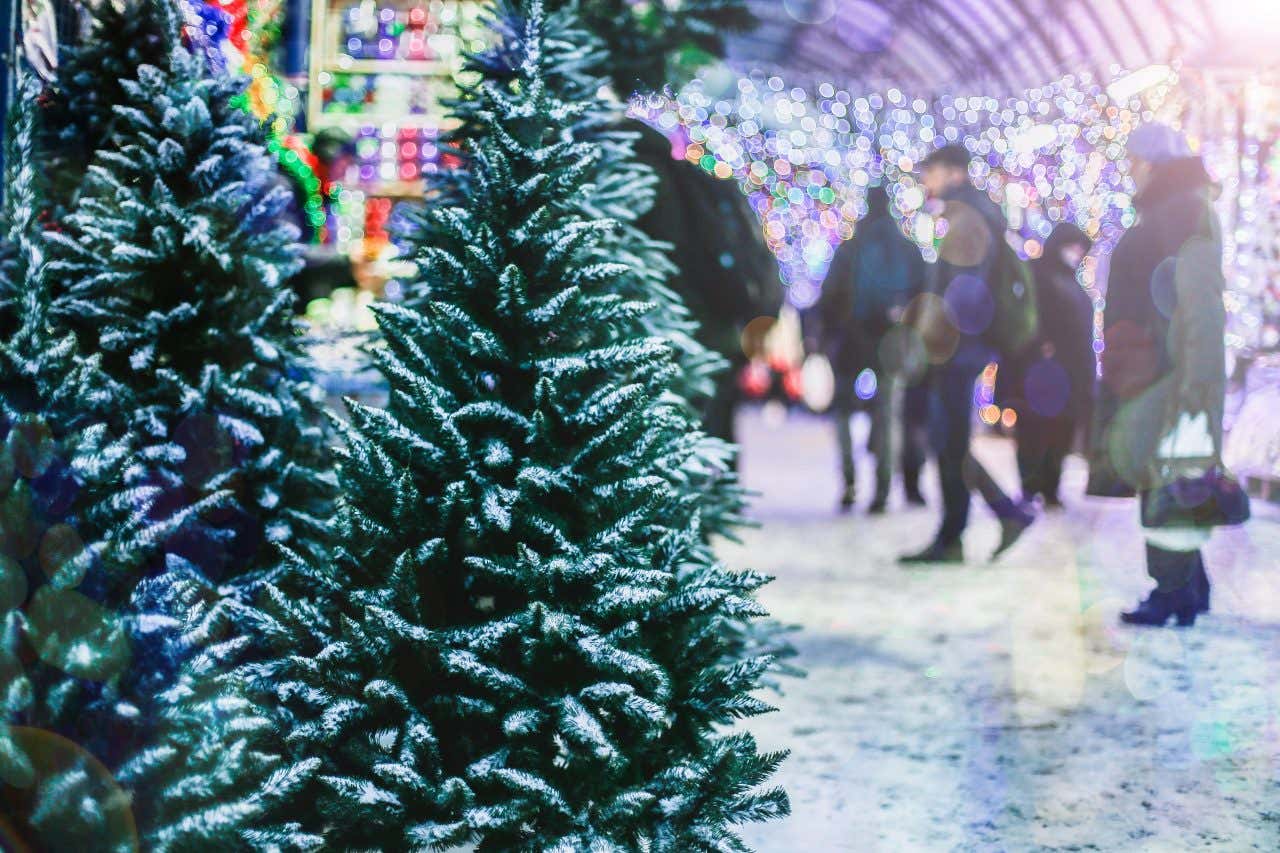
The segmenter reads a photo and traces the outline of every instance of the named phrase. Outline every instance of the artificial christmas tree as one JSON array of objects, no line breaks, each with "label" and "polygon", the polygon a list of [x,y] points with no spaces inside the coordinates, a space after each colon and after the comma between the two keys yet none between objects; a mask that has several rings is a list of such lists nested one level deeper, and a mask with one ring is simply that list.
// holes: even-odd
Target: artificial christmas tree
[{"label": "artificial christmas tree", "polygon": [[35,84],[25,77],[8,162],[4,215],[3,261],[0,265],[0,571],[0,615],[3,619],[0,667],[0,793],[8,841],[18,846],[128,848],[135,834],[126,799],[92,750],[103,744],[82,741],[102,725],[118,737],[124,727],[111,725],[111,719],[132,716],[111,707],[130,691],[131,634],[138,623],[124,607],[139,572],[156,551],[155,543],[179,529],[190,513],[165,517],[155,505],[158,490],[145,484],[137,460],[165,454],[168,448],[142,448],[131,435],[113,439],[99,415],[119,390],[101,371],[98,358],[80,358],[73,336],[51,323],[52,298],[45,254],[46,201],[37,182],[35,148],[40,129]]},{"label": "artificial christmas tree", "polygon": [[[11,218],[6,284],[0,288],[0,324],[21,330],[5,351],[12,370],[0,377],[0,397],[41,424],[55,423],[53,448],[65,447],[66,465],[44,466],[26,489],[36,495],[53,470],[67,469],[68,513],[95,488],[119,489],[128,513],[115,528],[87,514],[78,517],[72,542],[86,541],[74,596],[38,571],[46,552],[21,545],[26,588],[7,596],[6,647],[17,664],[2,673],[15,754],[36,755],[50,738],[70,745],[71,755],[43,752],[45,768],[12,790],[21,833],[52,847],[129,845],[135,833],[149,849],[227,849],[244,845],[249,824],[260,837],[292,832],[269,811],[307,772],[308,764],[286,766],[260,744],[270,721],[243,697],[228,673],[251,645],[254,590],[277,570],[282,543],[301,553],[322,555],[333,488],[315,389],[310,384],[282,278],[296,265],[289,230],[277,221],[283,202],[254,122],[234,105],[244,81],[205,77],[201,60],[179,45],[176,16],[164,0],[144,0],[134,21],[160,27],[165,59],[106,82],[113,117],[85,125],[101,138],[85,148],[67,144],[66,112],[49,93],[29,92],[23,106],[31,129],[18,159],[26,170],[7,189],[27,199]],[[66,179],[89,147],[93,159],[79,182],[37,185],[32,176],[55,169]],[[102,450],[59,436],[85,420],[87,437],[119,436]],[[10,515],[25,530],[54,530],[50,512]],[[124,821],[127,838],[102,838],[103,827]],[[66,406],[49,389],[79,392],[78,406]],[[113,804],[99,815],[86,805],[102,801]],[[66,85],[88,86],[98,79],[91,74]],[[138,57],[122,48],[123,68]],[[96,480],[78,473],[92,464]]]},{"label": "artificial christmas tree", "polygon": [[[333,491],[317,389],[311,382],[285,279],[298,268],[294,229],[281,217],[289,200],[263,147],[261,126],[234,103],[247,82],[242,77],[205,77],[201,59],[179,46],[176,28],[169,33],[170,54],[164,66],[140,65],[135,77],[114,81],[122,96],[108,140],[96,153],[60,230],[52,233],[53,321],[75,332],[81,351],[101,354],[103,370],[125,390],[107,416],[117,429],[180,446],[182,454],[149,467],[166,507],[188,506],[219,490],[230,490],[235,501],[165,546],[215,583],[234,583],[243,589],[274,572],[281,544],[303,553],[320,553]],[[152,11],[147,18],[174,26],[174,16]],[[168,6],[167,0],[143,0],[143,9]]]},{"label": "artificial christmas tree", "polygon": [[[616,92],[672,86],[693,70],[696,56],[705,60],[723,53],[725,33],[753,24],[741,0],[703,0],[657,10],[622,2],[584,3],[577,0],[551,0],[547,25],[548,83],[563,99],[587,105],[574,131],[598,146],[602,154],[590,179],[594,190],[583,197],[585,215],[612,218],[617,227],[601,241],[600,254],[622,261],[630,268],[614,284],[617,291],[655,304],[643,319],[643,331],[671,343],[681,369],[671,389],[710,424],[719,418],[742,363],[738,331],[746,320],[778,309],[770,297],[778,294],[776,262],[755,232],[759,225],[737,188],[695,174],[692,188],[685,181],[687,164],[672,162],[668,141],[659,133],[625,116],[626,104],[617,101]],[[706,543],[717,537],[733,538],[745,522],[746,495],[736,476],[736,446],[709,434],[701,438],[691,472],[681,485],[695,503]],[[766,618],[727,623],[723,630],[734,639],[726,647],[727,659],[740,660],[766,654],[773,659],[773,674],[801,675],[785,662],[797,654],[786,636],[795,629]],[[518,25],[506,22],[502,4],[495,18],[498,46],[479,55],[471,66],[489,80],[509,79],[508,45],[518,40]],[[700,208],[704,221],[694,222],[672,208],[673,197]],[[730,283],[738,304],[703,298]],[[464,123],[474,100],[457,104]],[[645,232],[646,228],[673,240],[664,243]],[[685,296],[698,300],[698,321]],[[660,196],[666,203],[660,215],[653,210]],[[677,221],[652,227],[666,216]],[[680,270],[672,258],[692,268]]]},{"label": "artificial christmas tree", "polygon": [[601,151],[574,138],[587,104],[562,100],[550,87],[539,2],[503,6],[519,37],[509,43],[511,76],[477,86],[467,142],[467,180],[451,185],[454,206],[436,206],[411,239],[420,270],[415,305],[376,308],[384,338],[374,355],[392,390],[386,411],[352,404],[336,565],[297,561],[274,597],[267,633],[280,655],[245,672],[284,709],[283,729],[296,760],[317,759],[321,771],[300,801],[302,829],[336,848],[422,849],[476,841],[479,850],[740,849],[731,824],[786,812],[782,791],[756,791],[781,756],[760,756],[749,736],[723,734],[718,726],[765,708],[749,696],[768,660],[724,662],[724,622],[760,612],[750,594],[764,579],[719,568],[694,570],[706,553],[693,498],[678,485],[689,473],[699,441],[683,401],[669,390],[677,369],[668,343],[639,333],[647,305],[614,292],[629,268],[601,254],[614,223],[583,214]]},{"label": "artificial christmas tree", "polygon": [[[707,432],[732,444],[734,437],[734,412],[739,395],[737,377],[745,365],[740,333],[748,322],[758,317],[775,315],[782,304],[778,263],[764,242],[758,218],[736,186],[712,178],[690,164],[672,160],[670,143],[664,135],[633,120],[616,124],[634,133],[626,157],[652,187],[624,219],[665,246],[676,268],[664,276],[665,286],[677,294],[686,314],[694,320],[694,337],[700,349],[732,369],[704,371],[705,381],[691,399],[700,409]],[[727,34],[752,27],[756,21],[742,0],[683,0],[679,3],[634,3],[627,0],[550,0],[551,7],[573,12],[605,47],[578,68],[605,81],[619,97],[668,92],[686,83],[701,66],[723,55]]]},{"label": "artificial christmas tree", "polygon": [[724,55],[726,36],[749,29],[757,22],[744,0],[682,0],[676,3],[637,3],[625,0],[551,0],[547,4],[549,12],[571,7],[584,26],[603,43],[606,74],[620,96],[625,98],[636,92],[653,92],[684,85],[699,68]]},{"label": "artificial christmas tree", "polygon": [[[52,767],[37,722],[65,716],[64,696],[75,689],[77,679],[117,675],[123,664],[124,630],[117,617],[79,589],[91,567],[128,572],[139,545],[133,502],[145,511],[150,494],[142,488],[129,495],[123,471],[131,450],[127,442],[113,442],[93,417],[98,375],[92,362],[78,360],[71,336],[57,336],[47,321],[50,301],[43,259],[42,198],[31,154],[38,129],[34,104],[35,83],[24,77],[6,156],[7,166],[0,285],[0,619],[0,812],[12,817],[1,836],[7,843],[54,842],[61,839],[84,841],[113,834],[117,814],[108,801],[67,782],[76,776],[88,779],[84,757],[63,750],[67,772]],[[84,818],[65,836],[53,824],[65,817],[53,788],[76,788]]]},{"label": "artificial christmas tree", "polygon": [[88,34],[82,39],[66,33],[58,48],[58,63],[55,79],[39,95],[41,105],[40,136],[30,152],[41,164],[37,179],[46,183],[42,193],[50,221],[59,220],[72,200],[96,152],[107,143],[117,116],[114,108],[125,100],[122,82],[136,78],[138,68],[145,65],[166,69],[180,24],[176,4],[131,0],[121,3],[107,2],[95,4],[88,20]]},{"label": "artificial christmas tree", "polygon": [[[634,148],[638,133],[620,125],[627,105],[608,95],[611,58],[600,38],[586,27],[578,4],[570,4],[547,15],[544,33],[548,88],[561,100],[583,105],[572,129],[576,139],[589,142],[599,151],[593,170],[586,179],[593,189],[579,198],[583,215],[592,219],[610,219],[615,227],[602,237],[596,253],[628,266],[615,282],[615,291],[632,298],[653,302],[655,307],[640,319],[645,332],[668,340],[682,368],[673,389],[695,407],[712,394],[715,376],[725,367],[723,360],[696,341],[697,324],[666,281],[677,272],[667,255],[667,246],[649,238],[635,226],[636,220],[653,206],[656,178],[653,171],[636,160]],[[496,3],[488,22],[495,35],[495,45],[471,56],[466,66],[484,81],[508,86],[519,78],[517,60],[523,22],[518,3]],[[450,138],[464,143],[483,131],[476,120],[483,103],[464,88],[462,96],[450,103],[462,125]],[[448,183],[452,177],[446,172],[435,184]],[[411,305],[416,294],[408,292],[406,301]]]},{"label": "artificial christmas tree", "polygon": [[[665,283],[677,271],[667,256],[667,246],[648,238],[634,223],[652,206],[656,180],[652,170],[635,160],[636,131],[619,125],[626,105],[606,95],[608,80],[597,73],[609,64],[601,41],[583,26],[576,5],[548,14],[543,28],[547,86],[560,100],[582,105],[571,129],[576,139],[592,143],[598,154],[585,180],[592,188],[575,199],[586,219],[609,219],[614,226],[601,236],[592,250],[597,258],[625,265],[612,283],[613,292],[654,305],[638,319],[638,332],[665,340],[673,349],[679,368],[668,389],[684,400],[693,413],[713,395],[716,378],[728,364],[697,341],[698,328],[680,299]],[[704,526],[709,535],[727,535],[740,522],[744,501],[733,467],[733,448],[707,436],[699,444],[700,474],[687,480],[687,488],[700,495]],[[508,86],[519,83],[519,56],[525,21],[518,3],[497,2],[487,20],[494,35],[493,46],[470,56],[466,66],[486,84]],[[466,159],[465,147],[485,132],[482,100],[464,87],[462,96],[450,102],[460,125],[447,139],[460,158]],[[457,198],[457,183],[466,181],[465,169],[438,173],[431,182],[432,194],[439,198]],[[426,211],[408,209],[402,220],[407,231],[431,229],[431,217]],[[430,295],[410,285],[405,294],[405,303],[416,308]]]}]

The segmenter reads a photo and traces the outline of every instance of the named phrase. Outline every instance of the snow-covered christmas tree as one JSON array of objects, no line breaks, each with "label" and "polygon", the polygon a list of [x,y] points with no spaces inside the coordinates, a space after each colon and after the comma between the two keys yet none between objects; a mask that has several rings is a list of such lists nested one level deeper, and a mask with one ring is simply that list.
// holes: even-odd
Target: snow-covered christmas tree
[{"label": "snow-covered christmas tree", "polygon": [[682,399],[669,392],[677,370],[671,346],[640,331],[649,305],[616,292],[630,268],[600,251],[617,224],[584,214],[601,151],[574,136],[588,104],[562,99],[547,83],[552,70],[539,2],[504,6],[519,38],[508,42],[512,75],[477,86],[467,145],[467,180],[454,185],[453,205],[433,208],[415,238],[420,273],[414,306],[378,307],[383,342],[374,352],[392,392],[385,411],[352,404],[336,566],[298,562],[275,597],[277,659],[249,670],[287,712],[283,728],[296,760],[318,759],[322,770],[298,803],[304,830],[337,848],[415,849],[473,842],[482,850],[735,849],[732,825],[786,812],[781,790],[757,790],[782,756],[759,754],[749,736],[721,731],[736,718],[766,709],[750,696],[768,659],[724,662],[724,622],[760,613],[750,594],[764,579],[722,568],[690,570],[706,554],[691,498],[681,487],[700,440]]},{"label": "snow-covered christmas tree", "polygon": [[140,0],[146,19],[168,27],[169,54],[163,66],[139,65],[129,77],[109,82],[120,94],[108,137],[93,157],[70,211],[51,235],[52,321],[74,332],[82,352],[101,354],[102,369],[125,391],[107,414],[115,428],[179,446],[181,454],[148,467],[167,507],[190,506],[216,491],[229,490],[234,500],[165,546],[212,581],[241,584],[272,574],[280,544],[302,552],[320,548],[332,495],[318,389],[311,383],[286,279],[297,269],[296,230],[283,217],[290,198],[263,147],[261,126],[235,103],[247,81],[238,77],[206,76],[202,60],[180,46],[175,15],[153,11],[170,0]]},{"label": "snow-covered christmas tree", "polygon": [[[306,772],[306,764],[285,766],[262,745],[270,720],[244,698],[228,674],[251,645],[254,589],[278,570],[281,545],[322,557],[333,488],[317,393],[310,384],[284,279],[296,264],[290,228],[279,221],[286,195],[278,188],[255,121],[235,106],[244,81],[207,75],[201,60],[182,47],[169,0],[141,0],[118,32],[110,30],[120,11],[102,3],[96,41],[85,49],[120,76],[95,77],[90,57],[68,59],[63,78],[41,93],[28,84],[9,186],[0,322],[6,332],[0,395],[6,417],[6,450],[40,461],[6,495],[4,524],[26,538],[5,537],[19,552],[5,567],[5,746],[27,784],[6,788],[21,838],[56,848],[222,849],[241,846],[248,826],[263,835],[278,828],[269,808]],[[62,99],[94,88],[100,87],[81,115]]]},{"label": "snow-covered christmas tree", "polygon": [[124,101],[123,81],[133,80],[142,64],[167,69],[179,25],[179,9],[175,3],[130,0],[121,3],[109,2],[94,4],[86,37],[59,45],[56,78],[39,93],[40,107],[39,137],[31,153],[42,165],[37,179],[47,184],[43,195],[52,221],[61,218],[76,193],[96,152],[106,144],[117,118],[116,107]]},{"label": "snow-covered christmas tree", "polygon": [[142,606],[136,592],[149,562],[161,554],[158,545],[223,497],[167,514],[156,502],[161,491],[146,481],[144,460],[172,455],[174,448],[143,443],[138,436],[113,432],[103,415],[122,391],[101,369],[101,359],[79,353],[73,335],[53,322],[46,236],[48,201],[37,178],[35,149],[42,130],[35,82],[25,77],[8,159],[0,288],[0,541],[0,616],[4,620],[0,653],[0,797],[12,840],[48,849],[131,849],[138,826],[125,791],[103,761],[117,759],[142,737],[155,737],[156,724],[142,719],[138,705],[154,705],[156,662],[140,658],[138,640],[148,620],[168,615]]},{"label": "snow-covered christmas tree", "polygon": [[[594,189],[583,197],[583,213],[591,218],[610,217],[617,225],[597,249],[603,256],[623,261],[630,269],[616,281],[616,291],[654,304],[642,320],[644,332],[670,342],[681,368],[671,387],[697,415],[705,414],[720,386],[733,383],[728,360],[706,344],[722,335],[707,335],[672,284],[681,277],[672,257],[674,246],[651,238],[640,225],[652,216],[657,196],[687,193],[689,188],[660,187],[660,176],[637,150],[653,148],[655,132],[624,116],[628,105],[617,98],[635,89],[657,89],[675,84],[696,65],[723,54],[725,33],[750,26],[753,19],[740,0],[701,0],[659,10],[623,2],[580,3],[575,0],[551,0],[547,23],[548,83],[563,99],[587,105],[575,131],[601,149],[597,167],[589,179]],[[710,435],[702,436],[695,458],[701,462],[681,484],[699,514],[701,529],[708,544],[716,537],[734,538],[745,521],[747,497],[736,476],[736,447]],[[787,635],[794,630],[769,618],[734,621],[722,629],[734,639],[726,648],[726,659],[742,659],[766,653],[773,657],[774,673],[801,674],[785,662],[796,655]],[[510,6],[503,3],[495,20],[499,46],[478,56],[473,66],[488,79],[504,79],[505,45],[519,34]],[[733,249],[746,255],[752,254],[749,240]],[[458,107],[464,118],[473,102],[463,100]],[[731,323],[736,311],[729,311],[717,324]],[[700,250],[706,255],[717,242],[708,240]]]}]

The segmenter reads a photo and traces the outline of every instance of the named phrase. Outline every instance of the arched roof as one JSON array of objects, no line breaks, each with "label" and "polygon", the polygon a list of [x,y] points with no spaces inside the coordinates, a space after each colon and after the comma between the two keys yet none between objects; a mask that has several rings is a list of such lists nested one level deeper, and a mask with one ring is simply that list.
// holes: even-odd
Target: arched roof
[{"label": "arched roof", "polygon": [[[1248,7],[1257,7],[1274,37],[1280,34],[1280,19],[1265,10],[1280,8],[1280,0],[747,0],[762,24],[754,31],[731,39],[728,62],[739,69],[758,68],[789,72],[794,76],[879,86],[893,84],[920,93],[962,89],[1008,94],[1054,80],[1066,73],[1091,72],[1105,79],[1113,64],[1128,69],[1178,59],[1192,61],[1215,54],[1230,58],[1232,51],[1220,49],[1250,17]],[[1265,50],[1255,57],[1257,67],[1275,63],[1274,51]]]}]

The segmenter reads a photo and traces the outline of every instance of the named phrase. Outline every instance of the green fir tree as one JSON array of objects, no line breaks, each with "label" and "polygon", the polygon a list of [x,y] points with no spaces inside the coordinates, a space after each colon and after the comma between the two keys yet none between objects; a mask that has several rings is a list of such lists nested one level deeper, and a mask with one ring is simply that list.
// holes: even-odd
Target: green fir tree
[{"label": "green fir tree", "polygon": [[[215,584],[233,583],[246,590],[276,570],[280,545],[304,553],[322,553],[333,492],[319,390],[311,381],[286,279],[297,269],[296,230],[281,218],[289,199],[264,148],[261,126],[234,103],[248,81],[242,77],[205,76],[202,60],[179,45],[176,28],[170,32],[171,54],[163,67],[140,65],[134,76],[110,83],[121,91],[109,140],[96,152],[61,230],[52,233],[53,321],[74,332],[82,351],[101,355],[102,370],[124,390],[107,416],[117,430],[178,446],[182,452],[148,467],[166,507],[192,506],[214,492],[228,490],[235,501],[166,545],[166,553],[185,559]],[[175,25],[175,17],[155,12],[150,18]],[[144,0],[143,7],[168,6],[168,0]]]},{"label": "green fir tree", "polygon": [[[576,3],[548,14],[544,31],[544,51],[547,57],[546,85],[563,101],[581,104],[583,108],[572,129],[576,139],[592,143],[599,152],[594,168],[587,178],[593,189],[580,198],[583,214],[592,219],[611,219],[615,226],[596,249],[599,255],[624,263],[629,269],[615,283],[615,290],[629,297],[653,302],[655,307],[640,320],[646,333],[668,340],[682,368],[673,388],[695,408],[713,393],[714,377],[728,365],[696,340],[697,325],[667,281],[677,271],[667,255],[667,246],[649,238],[635,226],[636,220],[653,206],[657,176],[635,158],[636,132],[621,125],[627,104],[607,96],[609,56],[602,41],[585,27]],[[513,85],[519,81],[518,57],[524,22],[518,2],[496,2],[488,21],[495,38],[493,47],[473,54],[466,66],[485,84]],[[450,103],[461,123],[453,138],[464,144],[479,133],[476,112],[483,109],[483,101],[465,87],[461,97]],[[412,306],[414,295],[411,290],[406,299]]]},{"label": "green fir tree", "polygon": [[680,484],[691,475],[700,441],[683,400],[670,390],[678,372],[670,344],[642,332],[649,305],[617,292],[631,269],[601,251],[618,225],[585,214],[602,149],[575,137],[589,104],[562,99],[548,81],[555,68],[544,48],[540,3],[506,8],[522,36],[510,45],[512,77],[476,87],[466,181],[453,185],[453,205],[434,207],[412,239],[420,270],[413,306],[378,307],[383,338],[374,355],[392,390],[387,410],[350,404],[337,561],[331,567],[300,559],[273,598],[267,630],[279,656],[246,672],[285,712],[281,727],[295,760],[318,759],[321,771],[299,799],[301,829],[337,849],[441,849],[473,841],[482,850],[742,850],[732,825],[786,813],[785,793],[759,789],[782,756],[759,754],[750,736],[723,731],[735,719],[768,709],[750,696],[769,659],[726,661],[726,623],[761,613],[751,594],[765,578],[700,564],[708,559],[695,499]]},{"label": "green fir tree", "polygon": [[[645,333],[665,339],[673,346],[680,369],[671,389],[686,401],[692,414],[702,415],[721,383],[730,382],[728,360],[706,344],[709,337],[672,285],[680,274],[671,257],[672,246],[648,236],[639,225],[651,213],[660,188],[658,174],[636,152],[640,144],[652,145],[653,131],[625,117],[626,104],[607,94],[618,89],[638,55],[647,57],[646,87],[661,88],[659,74],[678,75],[675,54],[694,32],[715,32],[702,45],[718,57],[723,51],[723,33],[752,24],[740,1],[695,3],[663,11],[643,29],[634,29],[629,49],[619,49],[615,32],[628,29],[636,10],[628,4],[553,0],[545,29],[549,84],[563,100],[583,103],[586,108],[574,131],[597,145],[601,156],[590,179],[594,189],[583,197],[583,213],[591,218],[610,217],[617,225],[596,250],[603,256],[624,262],[630,269],[616,281],[616,291],[655,304],[642,320]],[[699,461],[682,485],[698,510],[706,544],[719,537],[737,541],[737,530],[749,524],[745,516],[748,496],[736,476],[737,448],[718,438],[704,434],[695,458]],[[728,659],[745,659],[767,654],[774,660],[769,684],[779,686],[774,676],[803,674],[786,662],[797,655],[787,636],[796,630],[769,618],[728,623],[723,629],[734,638],[727,647]],[[503,2],[496,7],[493,28],[498,35],[496,47],[479,54],[470,64],[485,80],[511,79],[510,46],[519,41],[520,15],[517,5]],[[457,105],[465,135],[475,100],[463,98]],[[709,551],[701,564],[714,565]]]},{"label": "green fir tree", "polygon": [[107,144],[117,117],[115,107],[124,101],[123,82],[136,78],[139,66],[167,67],[179,25],[177,5],[147,0],[96,3],[88,20],[88,33],[83,39],[69,38],[59,45],[58,77],[39,94],[42,110],[40,136],[30,155],[40,158],[42,168],[38,177],[49,184],[44,194],[53,220],[60,219],[73,199],[96,152]]},{"label": "green fir tree", "polygon": [[[14,797],[24,832],[44,846],[73,849],[235,849],[248,845],[245,833],[297,835],[272,808],[311,768],[307,763],[284,766],[264,743],[272,722],[242,695],[229,673],[251,647],[254,591],[278,570],[281,545],[312,556],[324,554],[333,488],[317,390],[311,385],[283,279],[296,265],[291,231],[278,223],[285,196],[276,188],[257,124],[234,105],[245,81],[206,75],[202,62],[179,45],[176,16],[167,0],[145,0],[124,28],[162,36],[161,64],[140,64],[117,79],[78,75],[57,92],[102,85],[81,124],[97,138],[83,147],[68,144],[66,111],[49,93],[25,93],[23,146],[10,161],[24,168],[9,178],[10,213],[0,296],[0,325],[9,332],[0,384],[9,442],[29,458],[31,423],[53,424],[49,455],[55,460],[21,479],[6,497],[6,525],[29,531],[16,564],[27,581],[6,591],[5,721],[12,754],[36,763],[29,784],[0,792]],[[43,573],[50,530],[73,529],[77,587]],[[51,481],[71,495],[55,514],[38,502]],[[47,743],[73,744],[75,761],[67,768],[52,762]],[[115,53],[121,70],[146,58],[126,49]],[[109,29],[117,11],[103,3],[98,31]],[[51,164],[65,185],[35,181]],[[79,180],[70,180],[85,151],[93,157]],[[113,502],[78,509],[102,490]],[[68,75],[92,65],[83,58],[63,67]],[[101,43],[86,51],[111,54]],[[71,472],[54,482],[49,471]]]},{"label": "green fir tree", "polygon": [[131,672],[130,623],[121,607],[159,540],[179,528],[183,519],[157,514],[157,489],[146,484],[136,460],[167,453],[164,447],[142,449],[128,436],[114,440],[100,416],[118,390],[100,370],[100,359],[79,357],[74,337],[51,322],[52,297],[46,259],[47,199],[38,180],[36,150],[42,119],[33,79],[24,75],[8,153],[0,283],[0,590],[3,631],[0,647],[0,799],[15,841],[45,848],[124,849],[133,841],[127,800],[92,750],[92,733],[101,726],[120,736],[130,724],[113,708]]},{"label": "green fir tree", "polygon": [[627,98],[636,92],[652,92],[683,85],[704,65],[724,55],[727,36],[750,29],[757,22],[744,0],[681,0],[675,3],[659,2],[636,3],[631,0],[549,0],[546,7],[553,12],[563,8],[574,8],[585,27],[603,43],[607,74],[620,97]]}]

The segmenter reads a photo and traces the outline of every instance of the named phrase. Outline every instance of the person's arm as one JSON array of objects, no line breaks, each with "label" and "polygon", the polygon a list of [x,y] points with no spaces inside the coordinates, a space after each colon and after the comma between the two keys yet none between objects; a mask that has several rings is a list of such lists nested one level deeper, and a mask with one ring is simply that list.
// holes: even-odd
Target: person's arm
[{"label": "person's arm", "polygon": [[991,273],[996,256],[995,236],[990,225],[980,212],[972,206],[961,201],[949,201],[944,208],[941,225],[945,230],[938,249],[941,266],[949,267],[947,280],[938,282],[944,291],[952,279],[961,274],[969,274],[986,281]]},{"label": "person's arm", "polygon": [[1180,411],[1221,413],[1223,405],[1225,362],[1224,336],[1226,317],[1223,296],[1225,281],[1222,269],[1222,250],[1213,213],[1206,212],[1210,222],[1181,246],[1177,253],[1175,284],[1177,300],[1172,321],[1170,350],[1173,358]]},{"label": "person's arm", "polygon": [[852,293],[854,272],[853,267],[854,239],[842,242],[836,249],[822,285],[816,309],[819,327],[816,337],[822,348],[827,349],[843,325],[850,321],[853,306]]}]

